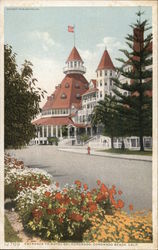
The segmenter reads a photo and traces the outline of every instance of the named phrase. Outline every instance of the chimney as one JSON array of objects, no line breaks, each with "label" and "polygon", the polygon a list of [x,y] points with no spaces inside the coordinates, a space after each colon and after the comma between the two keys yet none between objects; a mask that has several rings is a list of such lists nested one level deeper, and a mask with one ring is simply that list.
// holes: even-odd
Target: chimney
[{"label": "chimney", "polygon": [[142,50],[143,46],[144,34],[144,30],[139,28],[134,28],[134,32],[133,36],[134,34],[134,39],[133,50],[137,52],[139,52],[141,48]]}]

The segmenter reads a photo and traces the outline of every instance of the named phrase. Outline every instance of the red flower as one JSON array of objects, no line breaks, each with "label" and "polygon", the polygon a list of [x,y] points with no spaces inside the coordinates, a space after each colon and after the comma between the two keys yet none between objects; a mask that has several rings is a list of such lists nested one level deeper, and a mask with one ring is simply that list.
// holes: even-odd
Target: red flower
[{"label": "red flower", "polygon": [[38,218],[38,219],[42,217],[43,214],[41,210],[37,209],[34,209],[32,212],[32,214],[34,218]]},{"label": "red flower", "polygon": [[59,218],[59,221],[62,225],[63,221],[63,218]]},{"label": "red flower", "polygon": [[89,208],[89,212],[91,213],[97,210],[97,204],[93,202],[91,202],[88,204]]},{"label": "red flower", "polygon": [[46,197],[50,197],[51,193],[47,191],[46,190],[45,195]]},{"label": "red flower", "polygon": [[56,187],[59,187],[59,183],[57,181],[56,183]]},{"label": "red flower", "polygon": [[48,215],[50,215],[54,212],[53,211],[52,209],[48,209],[46,210]]},{"label": "red flower", "polygon": [[133,209],[133,205],[131,204],[129,204],[129,210],[132,211]]},{"label": "red flower", "polygon": [[46,202],[41,202],[41,204],[40,204],[43,208],[47,208],[48,207],[48,203]]},{"label": "red flower", "polygon": [[123,193],[121,192],[123,191],[119,190],[118,193],[120,195]]},{"label": "red flower", "polygon": [[96,201],[99,202],[103,200],[104,200],[105,197],[102,193],[98,193],[97,196]]},{"label": "red flower", "polygon": [[87,192],[87,197],[90,201],[92,199],[91,194],[90,192]]},{"label": "red flower", "polygon": [[72,204],[76,205],[77,203],[78,205],[78,201],[76,199],[72,198],[71,200]]},{"label": "red flower", "polygon": [[76,179],[75,184],[79,189],[81,186],[81,182],[78,180],[77,181]]},{"label": "red flower", "polygon": [[81,193],[81,195],[82,201],[85,197],[84,193]]},{"label": "red flower", "polygon": [[101,181],[99,180],[97,180],[98,187],[100,184],[101,186]]},{"label": "red flower", "polygon": [[83,216],[79,215],[81,214],[72,213],[69,217],[71,219],[75,221],[79,222],[83,220]]},{"label": "red flower", "polygon": [[100,191],[104,194],[108,192],[108,188],[103,184],[101,184]]},{"label": "red flower", "polygon": [[118,200],[116,206],[115,204],[115,208],[119,208],[120,209],[124,207],[124,202],[122,200]]},{"label": "red flower", "polygon": [[85,191],[89,188],[88,187],[87,184],[84,184],[83,187]]},{"label": "red flower", "polygon": [[55,197],[57,200],[61,200],[62,198],[62,197],[61,193],[57,192],[55,195]]},{"label": "red flower", "polygon": [[66,209],[64,208],[58,208],[54,210],[55,215],[56,214],[65,213],[66,211]]}]

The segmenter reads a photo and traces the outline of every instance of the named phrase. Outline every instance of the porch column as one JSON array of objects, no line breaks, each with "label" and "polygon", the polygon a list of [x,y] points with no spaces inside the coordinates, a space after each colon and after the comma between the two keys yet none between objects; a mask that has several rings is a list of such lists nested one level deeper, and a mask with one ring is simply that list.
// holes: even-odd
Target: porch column
[{"label": "porch column", "polygon": [[51,137],[53,137],[54,133],[53,128],[53,124],[51,127]]},{"label": "porch column", "polygon": [[87,136],[87,127],[85,128],[86,134]]},{"label": "porch column", "polygon": [[68,127],[68,138],[70,138],[70,127]]},{"label": "porch column", "polygon": [[42,133],[43,143],[44,145],[44,126],[42,126]]},{"label": "porch column", "polygon": [[56,124],[56,136],[58,139],[58,126]]},{"label": "porch column", "polygon": [[62,126],[60,126],[60,138],[62,138]]},{"label": "porch column", "polygon": [[40,131],[38,131],[38,144],[40,144]]},{"label": "porch column", "polygon": [[46,128],[46,137],[48,137],[48,125]]},{"label": "porch column", "polygon": [[77,135],[77,129],[78,128],[74,127],[74,135],[75,139]]},{"label": "porch column", "polygon": [[44,138],[44,126],[42,126],[42,138]]},{"label": "porch column", "polygon": [[91,132],[91,138],[93,135],[93,128],[92,127],[90,128]]}]

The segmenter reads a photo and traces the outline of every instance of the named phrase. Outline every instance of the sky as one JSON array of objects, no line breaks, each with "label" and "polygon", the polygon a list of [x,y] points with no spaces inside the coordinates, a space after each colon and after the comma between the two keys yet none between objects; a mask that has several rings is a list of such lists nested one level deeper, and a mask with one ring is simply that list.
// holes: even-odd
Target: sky
[{"label": "sky", "polygon": [[[60,83],[64,77],[63,68],[68,57],[74,45],[74,34],[67,31],[68,25],[75,25],[75,45],[79,52],[84,62],[84,65],[87,69],[85,76],[88,81],[91,79],[96,78],[96,69],[106,46],[115,67],[120,65],[119,64],[116,59],[124,55],[118,50],[128,48],[125,42],[125,38],[127,34],[132,33],[131,24],[135,23],[136,19],[136,12],[140,9],[137,7],[107,7],[46,7],[22,9],[18,8],[5,8],[4,33],[5,44],[9,44],[17,54],[17,63],[20,68],[25,59],[31,61],[33,64],[34,77],[38,79],[38,85],[48,92],[48,95],[52,94],[56,85],[60,84]],[[143,18],[148,20],[150,25],[152,22],[152,11],[151,7],[141,7],[141,9],[144,13]],[[41,106],[44,104],[46,98],[42,101]]]}]

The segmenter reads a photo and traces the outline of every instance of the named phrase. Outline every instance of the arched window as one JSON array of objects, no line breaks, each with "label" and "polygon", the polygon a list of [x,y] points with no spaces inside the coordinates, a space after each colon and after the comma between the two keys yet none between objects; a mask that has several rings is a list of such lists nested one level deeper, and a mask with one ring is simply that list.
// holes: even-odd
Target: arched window
[{"label": "arched window", "polygon": [[75,83],[75,88],[79,89],[80,87],[79,83]]},{"label": "arched window", "polygon": [[78,93],[77,92],[76,97],[77,99],[81,99],[81,95]]},{"label": "arched window", "polygon": [[69,88],[69,83],[66,83],[65,86],[65,88]]},{"label": "arched window", "polygon": [[66,99],[67,97],[68,96],[64,93],[62,93],[61,98],[62,99]]}]

